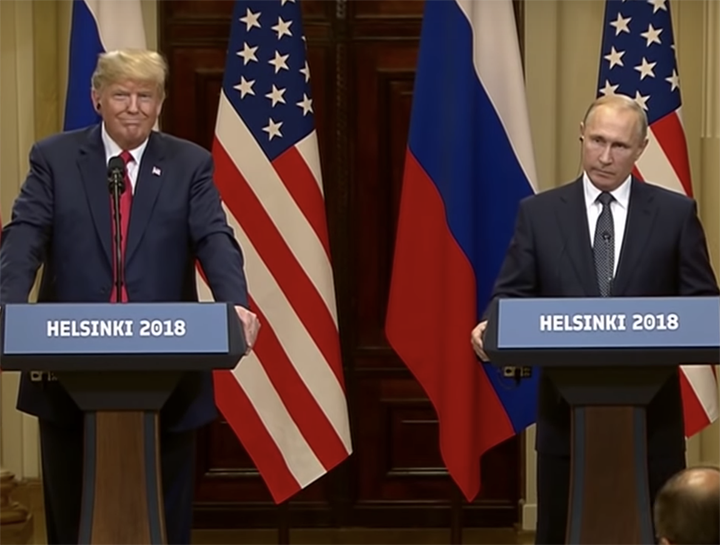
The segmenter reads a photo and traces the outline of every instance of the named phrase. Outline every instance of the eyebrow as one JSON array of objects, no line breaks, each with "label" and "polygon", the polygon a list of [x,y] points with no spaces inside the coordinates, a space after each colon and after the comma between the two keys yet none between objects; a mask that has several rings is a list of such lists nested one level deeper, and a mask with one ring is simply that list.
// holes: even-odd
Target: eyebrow
[{"label": "eyebrow", "polygon": [[620,144],[628,146],[632,145],[632,141],[620,140],[616,140],[610,139],[605,136],[601,134],[596,134],[591,133],[587,135],[590,138],[596,138],[611,142],[611,143],[616,144]]}]

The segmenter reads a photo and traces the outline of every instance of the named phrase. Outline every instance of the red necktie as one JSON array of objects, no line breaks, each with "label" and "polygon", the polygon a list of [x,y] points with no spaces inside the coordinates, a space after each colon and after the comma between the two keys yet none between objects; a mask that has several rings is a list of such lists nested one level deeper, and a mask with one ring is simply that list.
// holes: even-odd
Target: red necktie
[{"label": "red necktie", "polygon": [[[132,200],[132,188],[130,179],[127,170],[127,165],[134,160],[129,151],[123,151],[120,156],[124,161],[126,165],[125,178],[125,187],[120,199],[119,209],[120,207],[121,243],[121,251],[122,261],[120,273],[124,276],[125,251],[127,242],[127,235],[130,215]],[[115,242],[115,222],[112,221],[113,271],[115,271],[116,254],[114,240]],[[117,302],[116,290],[115,287],[117,278],[113,278],[113,287],[111,291],[111,302]],[[125,282],[123,281],[121,296],[123,302],[127,302],[128,300]],[[114,208],[112,208],[112,196],[111,198],[111,212],[114,216]]]}]

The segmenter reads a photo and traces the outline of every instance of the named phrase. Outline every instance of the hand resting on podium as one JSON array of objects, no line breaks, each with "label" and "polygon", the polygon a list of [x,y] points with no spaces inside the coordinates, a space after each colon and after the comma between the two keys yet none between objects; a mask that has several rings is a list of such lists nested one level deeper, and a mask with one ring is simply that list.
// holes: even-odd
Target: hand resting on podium
[{"label": "hand resting on podium", "polygon": [[488,356],[484,351],[484,347],[483,338],[485,330],[487,326],[487,320],[481,322],[471,331],[471,343],[475,352],[480,359],[484,362],[488,362],[489,360]]},{"label": "hand resting on podium", "polygon": [[243,330],[247,346],[245,354],[249,354],[253,348],[261,325],[256,314],[241,306],[235,306],[236,312],[243,326]]}]

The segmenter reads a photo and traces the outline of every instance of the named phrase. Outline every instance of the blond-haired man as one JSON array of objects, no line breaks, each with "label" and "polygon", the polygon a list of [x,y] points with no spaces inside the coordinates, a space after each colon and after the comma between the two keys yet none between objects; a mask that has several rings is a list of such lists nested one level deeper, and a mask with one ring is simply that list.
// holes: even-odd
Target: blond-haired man
[{"label": "blond-haired man", "polygon": [[[200,261],[216,300],[235,304],[251,349],[260,327],[256,316],[249,311],[242,253],[226,220],[212,176],[214,166],[209,152],[194,144],[153,130],[162,108],[167,70],[165,60],[155,51],[122,50],[102,54],[93,75],[89,98],[103,119],[99,125],[55,135],[35,144],[30,153],[30,171],[14,204],[10,223],[5,227],[0,247],[0,302],[26,303],[39,266],[44,265],[39,302],[105,302],[115,300],[113,221],[107,179],[108,161],[120,155],[126,165],[126,187],[121,199],[123,226],[123,301],[140,302],[196,301],[195,262]],[[22,376],[17,408],[39,417],[48,543],[77,543],[82,483],[82,414],[58,382]],[[186,373],[161,412],[162,479],[168,543],[190,543],[192,513],[195,430],[216,418],[211,375],[199,373]]]}]

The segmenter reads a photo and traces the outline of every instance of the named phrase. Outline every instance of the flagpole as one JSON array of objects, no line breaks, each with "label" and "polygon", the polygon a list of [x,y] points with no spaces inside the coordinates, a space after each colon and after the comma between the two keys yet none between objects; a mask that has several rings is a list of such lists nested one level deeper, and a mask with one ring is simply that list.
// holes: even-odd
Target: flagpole
[{"label": "flagpole", "polygon": [[290,500],[286,500],[277,506],[277,524],[278,536],[277,541],[278,545],[289,545],[290,541],[289,507],[288,505]]},{"label": "flagpole", "polygon": [[452,485],[451,502],[451,520],[450,529],[451,533],[450,540],[450,545],[458,545],[462,544],[463,524],[463,495],[461,490],[451,478]]}]

